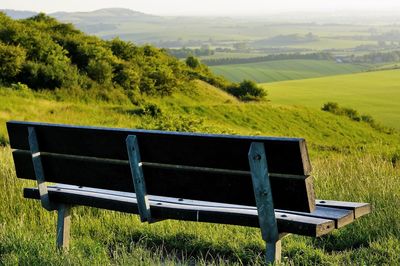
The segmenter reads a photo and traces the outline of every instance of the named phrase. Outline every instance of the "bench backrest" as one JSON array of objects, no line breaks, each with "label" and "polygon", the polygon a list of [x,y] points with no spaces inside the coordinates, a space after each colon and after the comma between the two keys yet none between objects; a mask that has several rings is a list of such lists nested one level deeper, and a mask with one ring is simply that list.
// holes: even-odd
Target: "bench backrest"
[{"label": "bench backrest", "polygon": [[135,135],[138,140],[148,194],[181,198],[255,206],[255,200],[248,158],[249,149],[252,142],[263,142],[265,148],[275,208],[311,212],[315,207],[315,201],[309,160],[305,140],[298,138],[283,138],[201,134],[142,130],[102,128],[10,121],[7,125],[17,176],[26,179],[35,179],[28,138],[28,127],[34,127],[37,135],[46,181],[51,182],[98,188],[121,191],[134,192],[125,139],[130,135]]}]

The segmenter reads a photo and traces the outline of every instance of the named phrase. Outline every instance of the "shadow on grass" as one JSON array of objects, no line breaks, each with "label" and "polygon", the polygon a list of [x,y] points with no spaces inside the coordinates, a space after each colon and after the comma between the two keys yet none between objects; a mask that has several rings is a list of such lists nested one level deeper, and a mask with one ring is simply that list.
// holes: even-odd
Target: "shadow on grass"
[{"label": "shadow on grass", "polygon": [[[125,247],[124,252],[131,253],[133,248],[138,245],[143,247],[156,253],[161,252],[164,258],[172,256],[180,263],[187,263],[197,265],[200,261],[207,264],[219,262],[224,262],[229,265],[231,264],[250,265],[259,264],[263,262],[264,258],[265,250],[256,243],[243,246],[238,250],[233,249],[226,245],[217,245],[200,238],[194,234],[190,234],[182,232],[169,236],[161,236],[154,233],[146,232],[147,233],[139,232],[129,235],[129,239],[115,239],[115,241],[106,243],[110,258],[112,258],[121,246]],[[131,245],[126,245],[128,240]]]}]

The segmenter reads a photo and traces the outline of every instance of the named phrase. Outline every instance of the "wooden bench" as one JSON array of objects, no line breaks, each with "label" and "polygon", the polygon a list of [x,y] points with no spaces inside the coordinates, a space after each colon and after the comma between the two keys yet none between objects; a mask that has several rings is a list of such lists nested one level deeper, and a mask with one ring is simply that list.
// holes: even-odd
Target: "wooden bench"
[{"label": "wooden bench", "polygon": [[[16,170],[17,178],[37,180],[38,188],[24,188],[24,198],[40,199],[44,209],[58,211],[57,247],[67,249],[69,243],[71,206],[81,205],[135,214],[139,214],[142,222],[153,222],[169,219],[259,227],[263,238],[266,242],[266,263],[281,260],[280,239],[288,233],[314,237],[319,237],[348,224],[371,211],[371,204],[321,200],[315,199],[311,169],[305,140],[300,138],[286,138],[218,135],[90,127],[11,121],[7,125]],[[58,183],[49,186],[45,182]]]}]

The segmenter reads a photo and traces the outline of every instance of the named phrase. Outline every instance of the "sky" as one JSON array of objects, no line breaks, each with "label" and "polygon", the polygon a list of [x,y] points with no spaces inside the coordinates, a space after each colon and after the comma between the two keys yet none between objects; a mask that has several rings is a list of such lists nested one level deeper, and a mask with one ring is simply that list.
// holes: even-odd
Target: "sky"
[{"label": "sky", "polygon": [[156,15],[258,15],[287,12],[305,11],[308,12],[331,12],[340,10],[352,10],[363,11],[386,10],[391,11],[396,10],[400,10],[400,0],[195,0],[116,0],[112,1],[106,0],[0,0],[0,9],[6,9],[25,10],[49,13],[59,11],[92,11],[97,9],[115,7],[128,8],[133,10]]}]

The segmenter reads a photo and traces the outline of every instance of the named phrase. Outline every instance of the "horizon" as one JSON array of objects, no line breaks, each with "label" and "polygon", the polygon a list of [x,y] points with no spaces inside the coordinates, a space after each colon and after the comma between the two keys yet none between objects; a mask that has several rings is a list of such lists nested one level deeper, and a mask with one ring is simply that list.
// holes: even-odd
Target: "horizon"
[{"label": "horizon", "polygon": [[278,3],[268,3],[267,1],[257,0],[237,1],[234,6],[228,0],[221,0],[217,2],[210,0],[205,0],[201,2],[177,0],[168,1],[152,0],[145,1],[141,0],[132,3],[121,1],[115,1],[111,4],[106,0],[97,1],[89,0],[84,3],[76,0],[59,2],[61,1],[40,0],[30,3],[20,0],[16,0],[12,2],[2,3],[5,1],[0,1],[1,9],[10,9],[18,11],[22,11],[43,12],[48,14],[59,12],[90,12],[102,9],[117,8],[129,9],[135,11],[147,14],[165,16],[253,16],[274,15],[288,13],[300,13],[304,14],[311,13],[327,13],[361,11],[369,13],[376,12],[394,13],[396,11],[400,11],[400,1],[386,0],[378,2],[371,0],[360,0],[338,1],[334,3],[324,0],[306,0],[299,3],[293,0],[282,0]]}]

